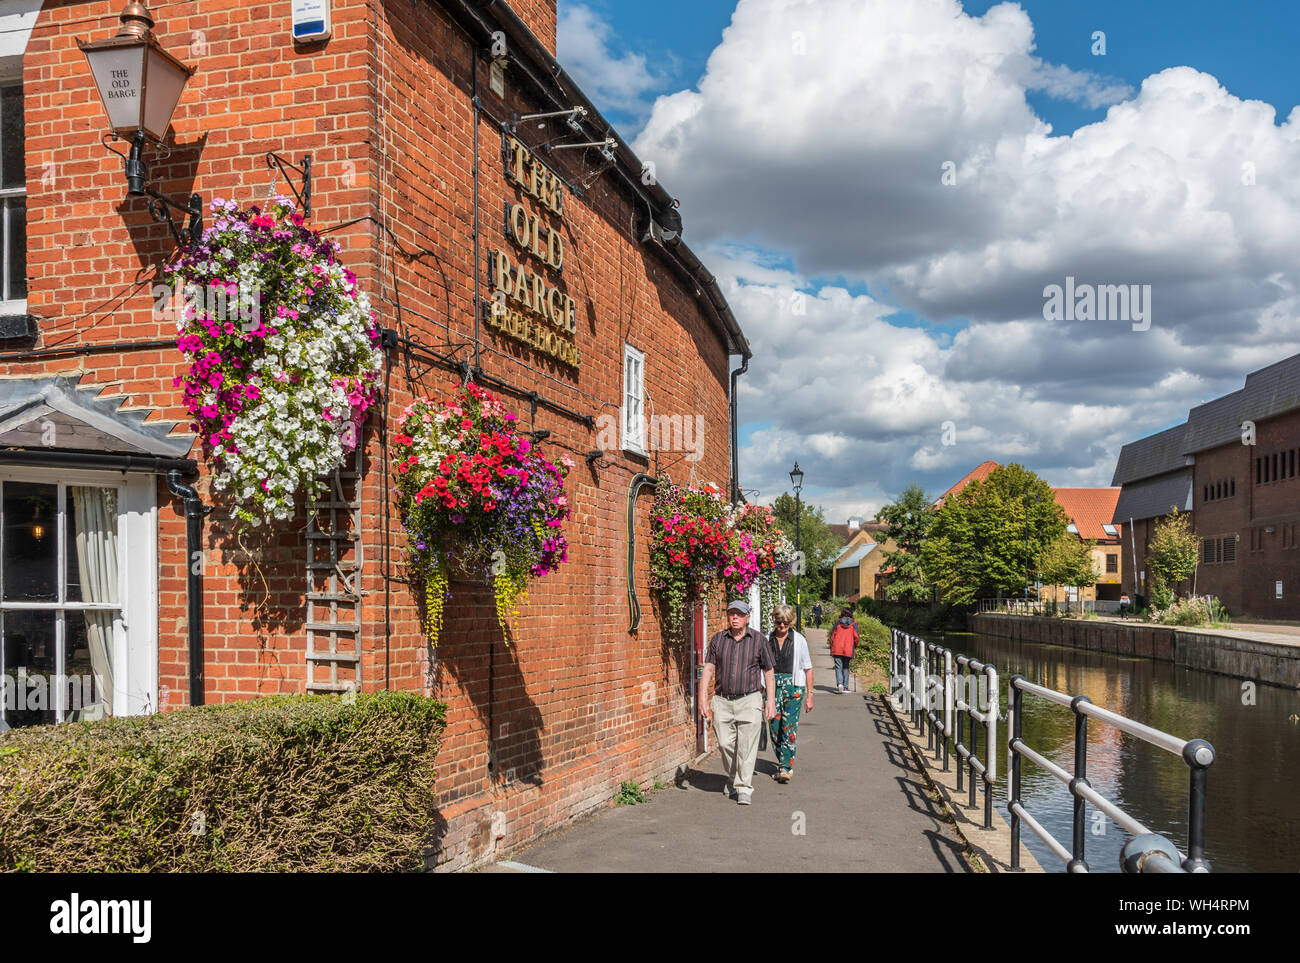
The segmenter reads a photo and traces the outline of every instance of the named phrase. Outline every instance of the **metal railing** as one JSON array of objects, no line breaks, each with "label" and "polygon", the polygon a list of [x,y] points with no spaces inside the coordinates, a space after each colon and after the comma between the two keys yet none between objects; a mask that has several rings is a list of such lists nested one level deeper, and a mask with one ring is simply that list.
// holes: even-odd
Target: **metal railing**
[{"label": "metal railing", "polygon": [[[927,738],[927,752],[933,753],[936,762],[941,758],[945,772],[950,769],[950,751],[957,755],[957,791],[962,792],[964,781],[968,782],[969,806],[976,806],[978,776],[984,785],[984,829],[992,828],[993,785],[997,778],[997,734],[999,689],[997,668],[896,629],[891,629],[892,673],[913,721]],[[984,730],[984,756],[980,759],[978,722]]]},{"label": "metal railing", "polygon": [[[1100,604],[1100,611],[1111,611],[1106,602],[1099,603],[1093,600],[1047,600],[1027,599],[1019,597],[979,599],[979,612],[1047,616],[1058,614],[1074,615],[1096,613]],[[1118,608],[1117,602],[1114,609]]]},{"label": "metal railing", "polygon": [[[1207,770],[1216,757],[1212,745],[1203,739],[1183,740],[1095,705],[1086,696],[1066,694],[1037,685],[1016,674],[1009,679],[1010,704],[1006,717],[1009,778],[1007,808],[1011,818],[1011,868],[1019,871],[1021,825],[1029,827],[1066,865],[1067,872],[1089,872],[1085,851],[1085,806],[1090,803],[1132,836],[1120,855],[1124,872],[1210,872],[1205,852]],[[920,733],[927,736],[926,751],[949,772],[952,751],[959,757],[956,773],[958,793],[963,790],[963,777],[969,780],[969,806],[976,806],[976,776],[984,783],[984,829],[992,829],[992,796],[998,772],[999,673],[993,666],[891,628],[891,697],[899,698]],[[1096,791],[1087,778],[1087,738],[1090,718],[1180,756],[1189,766],[1188,852],[1184,856],[1174,845]],[[1071,773],[1029,747],[1023,739],[1021,724],[1026,693],[1068,708],[1075,714],[1074,769]],[[1073,797],[1072,845],[1068,848],[1049,833],[1026,809],[1021,795],[1023,758],[1044,769],[1065,785]],[[983,760],[979,755],[977,722],[985,731]],[[984,697],[978,692],[981,680],[987,687]]]},{"label": "metal railing", "polygon": [[[1182,757],[1190,769],[1188,833],[1188,855],[1180,854],[1182,872],[1210,872],[1210,866],[1205,856],[1206,794],[1207,771],[1216,756],[1210,743],[1201,739],[1183,740],[1094,705],[1085,695],[1072,696],[1028,682],[1022,675],[1013,675],[1009,681],[1011,704],[1011,734],[1008,744],[1010,768],[1008,810],[1011,815],[1012,869],[1019,869],[1020,826],[1022,821],[1065,863],[1068,872],[1089,872],[1085,856],[1085,805],[1090,803],[1135,837],[1156,836],[1146,826],[1094,790],[1087,777],[1087,737],[1089,717]],[[1022,737],[1023,695],[1028,693],[1069,708],[1075,714],[1074,769],[1072,774],[1028,747]],[[1021,799],[1022,777],[1022,756],[1047,771],[1065,785],[1073,797],[1073,822],[1072,845],[1068,850],[1027,812]],[[1121,857],[1125,871],[1132,871],[1129,859]],[[1140,860],[1135,867],[1142,869]]]}]

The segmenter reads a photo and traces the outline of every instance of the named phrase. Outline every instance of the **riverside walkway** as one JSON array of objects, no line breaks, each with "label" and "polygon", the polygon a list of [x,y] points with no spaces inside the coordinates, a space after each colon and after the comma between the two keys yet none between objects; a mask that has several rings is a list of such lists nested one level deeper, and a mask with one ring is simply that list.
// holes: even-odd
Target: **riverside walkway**
[{"label": "riverside walkway", "polygon": [[836,694],[825,630],[806,630],[815,668],[814,711],[801,719],[794,780],[781,786],[771,776],[777,770],[770,747],[759,753],[752,806],[743,807],[723,796],[724,775],[715,750],[686,771],[678,786],[650,793],[645,804],[607,808],[487,869],[496,872],[762,872],[776,867],[811,872],[970,872],[962,854],[964,846],[929,793],[897,726],[878,697],[860,691],[845,695]]}]

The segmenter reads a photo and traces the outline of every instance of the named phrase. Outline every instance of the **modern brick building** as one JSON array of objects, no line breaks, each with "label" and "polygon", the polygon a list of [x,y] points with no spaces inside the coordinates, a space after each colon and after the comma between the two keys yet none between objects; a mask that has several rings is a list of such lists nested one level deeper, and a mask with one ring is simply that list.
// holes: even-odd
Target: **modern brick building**
[{"label": "modern brick building", "polygon": [[[146,147],[149,187],[183,204],[191,193],[249,204],[301,189],[310,154],[310,225],[337,239],[384,327],[385,400],[368,422],[358,461],[341,472],[334,496],[253,544],[235,544],[172,379],[183,370],[172,320],[159,317],[151,286],[176,242],[139,197],[127,197],[122,162],[105,148],[106,115],[77,41],[109,38],[118,30],[121,2],[9,4],[3,43],[4,300],[0,312],[0,497],[3,502],[4,671],[89,672],[112,680],[95,698],[114,715],[274,694],[392,688],[426,692],[447,701],[449,725],[438,762],[441,816],[435,862],[460,868],[528,842],[609,799],[622,781],[669,774],[693,757],[698,737],[691,696],[698,650],[686,639],[662,635],[648,588],[649,480],[712,481],[735,492],[734,388],[751,352],[716,283],[682,239],[674,202],[556,62],[554,0],[411,0],[393,5],[333,0],[329,39],[295,43],[289,2],[237,5],[206,0],[160,4],[152,12],[161,46],[196,70],[172,118],[168,154]],[[402,560],[403,537],[384,448],[387,434],[413,397],[445,396],[468,377],[499,394],[550,453],[571,455],[568,565],[532,585],[511,646],[503,643],[488,585],[454,581],[440,645],[427,646]],[[526,269],[530,288],[566,307],[567,330],[541,332],[526,310],[490,311],[500,288],[518,284]],[[66,703],[6,724],[76,719]],[[88,568],[73,531],[88,534],[102,557]],[[187,528],[186,506],[202,529],[198,565]],[[655,427],[695,425],[685,444]],[[115,564],[111,590],[88,587]],[[218,508],[200,522],[196,497]]]},{"label": "modern brick building", "polygon": [[1179,592],[1217,595],[1233,615],[1276,620],[1300,620],[1300,358],[1298,354],[1247,375],[1244,388],[1193,408],[1184,423],[1122,447],[1112,483],[1123,487],[1112,521],[1132,525],[1132,537],[1124,538],[1125,571],[1131,573],[1131,590],[1145,594],[1147,582],[1145,555],[1156,523],[1174,507],[1192,512],[1194,528],[1201,540],[1200,560],[1194,577],[1176,588]]}]

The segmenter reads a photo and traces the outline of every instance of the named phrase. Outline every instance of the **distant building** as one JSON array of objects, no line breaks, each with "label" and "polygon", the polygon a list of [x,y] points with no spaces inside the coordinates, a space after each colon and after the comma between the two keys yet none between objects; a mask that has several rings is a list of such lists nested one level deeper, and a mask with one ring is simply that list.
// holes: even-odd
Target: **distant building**
[{"label": "distant building", "polygon": [[[1114,520],[1115,508],[1120,495],[1120,488],[1053,488],[1055,499],[1068,517],[1068,531],[1082,539],[1094,541],[1093,558],[1099,581],[1095,586],[1039,586],[1040,597],[1057,601],[1118,601],[1123,585],[1124,562],[1120,548],[1122,529]],[[939,509],[948,498],[974,482],[982,482],[1001,465],[995,461],[989,460],[980,463],[932,503],[932,508]],[[888,572],[880,573],[880,582],[887,580]]]},{"label": "distant building", "polygon": [[1145,557],[1155,523],[1174,507],[1191,512],[1194,529],[1201,540],[1198,566],[1194,577],[1174,590],[1216,595],[1235,615],[1282,620],[1300,618],[1300,354],[1248,374],[1242,389],[1192,408],[1185,423],[1123,446],[1112,483],[1122,487],[1112,521],[1133,525],[1123,544],[1127,588],[1145,595],[1150,584]]},{"label": "distant building", "polygon": [[973,482],[985,480],[992,472],[1001,466],[995,461],[983,461],[934,501],[931,507],[937,509],[941,507],[949,497]]},{"label": "distant building", "polygon": [[888,527],[884,522],[867,522],[862,524],[833,564],[831,594],[836,597],[845,597],[854,602],[861,598],[880,598],[885,579],[878,577],[884,564],[884,553],[896,550],[896,545],[884,535]]},{"label": "distant building", "polygon": [[1123,564],[1121,548],[1122,528],[1112,520],[1121,489],[1113,488],[1053,488],[1055,499],[1069,519],[1067,530],[1082,539],[1094,541],[1093,566],[1099,577],[1095,586],[1042,586],[1039,597],[1060,601],[1118,601],[1122,592]]},{"label": "distant building", "polygon": [[878,533],[888,528],[888,524],[884,522],[866,520],[860,516],[851,516],[845,524],[830,524],[827,528],[846,546],[861,530],[870,533]]}]

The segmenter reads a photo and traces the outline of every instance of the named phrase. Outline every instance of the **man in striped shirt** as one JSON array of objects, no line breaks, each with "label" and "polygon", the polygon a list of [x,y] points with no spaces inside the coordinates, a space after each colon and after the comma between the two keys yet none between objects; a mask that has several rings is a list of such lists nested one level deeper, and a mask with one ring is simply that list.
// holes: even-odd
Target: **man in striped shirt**
[{"label": "man in striped shirt", "polygon": [[[742,805],[751,804],[752,782],[761,728],[765,721],[775,717],[774,661],[766,640],[760,632],[749,628],[750,609],[747,603],[737,600],[728,605],[728,627],[711,638],[705,659],[699,697],[700,711],[706,720],[712,717],[721,758],[730,780],[729,796]],[[716,680],[717,687],[713,699],[709,698],[710,685]]]}]

